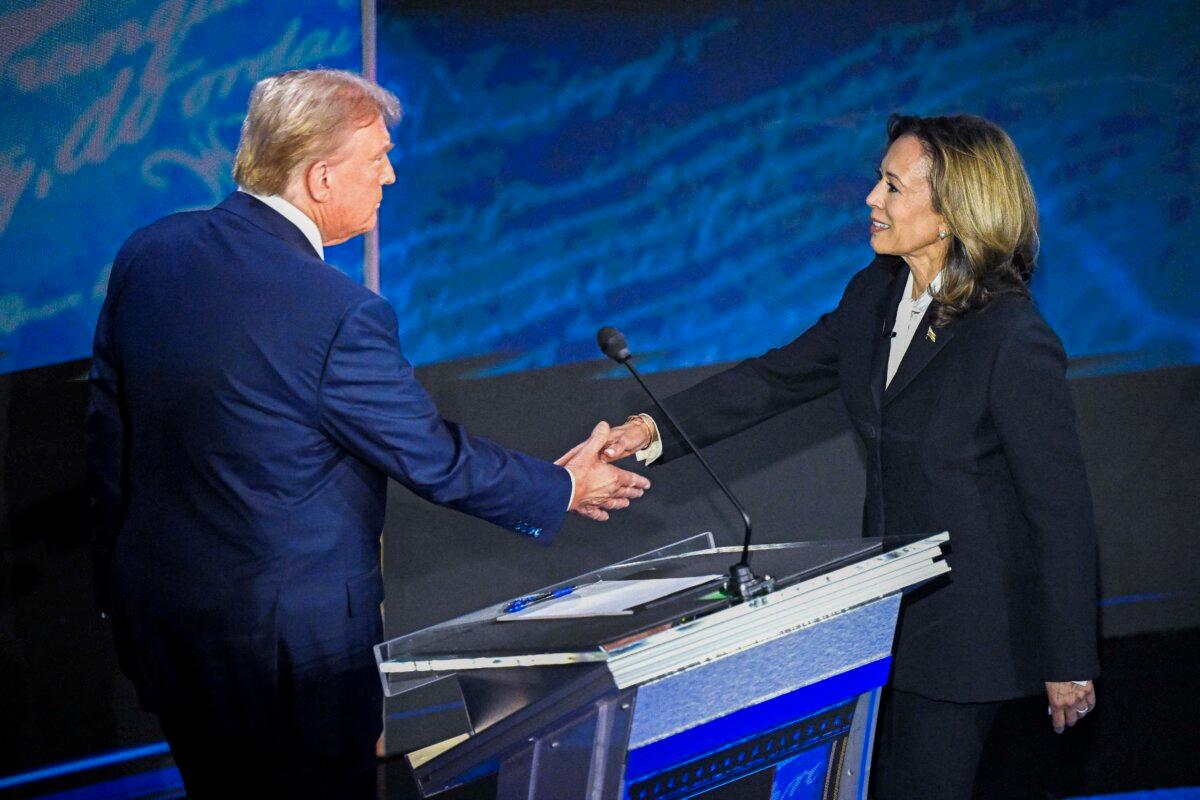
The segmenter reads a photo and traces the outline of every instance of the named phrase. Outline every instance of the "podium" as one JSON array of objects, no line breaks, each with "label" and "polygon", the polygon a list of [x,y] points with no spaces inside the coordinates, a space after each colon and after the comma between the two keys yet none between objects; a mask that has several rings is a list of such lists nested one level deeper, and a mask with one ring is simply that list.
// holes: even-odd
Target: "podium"
[{"label": "podium", "polygon": [[376,645],[376,656],[386,695],[396,695],[442,679],[456,681],[471,727],[470,735],[448,748],[434,747],[409,756],[420,791],[427,797],[495,773],[499,800],[678,800],[691,797],[835,800],[865,797],[879,692],[887,680],[901,593],[949,571],[941,556],[948,533],[903,540],[859,539],[755,546],[750,561],[757,574],[775,578],[772,593],[738,602],[721,591],[725,570],[740,557],[740,547],[716,547],[710,534],[702,534],[551,586],[530,595],[567,595],[544,602],[567,607],[575,592],[616,587],[613,582],[692,578],[692,587],[606,616],[523,618],[500,604]]}]

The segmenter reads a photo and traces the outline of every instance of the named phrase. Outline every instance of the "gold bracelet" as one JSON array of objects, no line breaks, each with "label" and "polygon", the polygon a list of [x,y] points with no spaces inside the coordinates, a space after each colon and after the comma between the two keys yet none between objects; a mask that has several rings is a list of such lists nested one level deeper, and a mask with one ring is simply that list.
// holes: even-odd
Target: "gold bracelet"
[{"label": "gold bracelet", "polygon": [[644,417],[639,414],[632,415],[626,419],[625,424],[632,422],[639,422],[646,432],[646,447],[653,443],[654,437],[654,430]]}]

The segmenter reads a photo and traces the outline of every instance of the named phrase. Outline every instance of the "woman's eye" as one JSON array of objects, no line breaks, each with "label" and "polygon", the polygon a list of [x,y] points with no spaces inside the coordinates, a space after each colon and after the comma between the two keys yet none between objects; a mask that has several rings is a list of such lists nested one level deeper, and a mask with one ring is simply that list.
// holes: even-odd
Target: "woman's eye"
[{"label": "woman's eye", "polygon": [[889,192],[898,193],[899,191],[892,182],[885,178],[881,170],[880,170],[875,173],[876,182],[885,182]]}]

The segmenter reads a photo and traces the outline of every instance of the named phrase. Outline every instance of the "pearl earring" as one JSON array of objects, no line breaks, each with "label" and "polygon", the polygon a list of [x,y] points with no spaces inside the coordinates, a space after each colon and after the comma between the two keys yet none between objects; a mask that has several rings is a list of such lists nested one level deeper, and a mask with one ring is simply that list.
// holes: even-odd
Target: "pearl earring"
[{"label": "pearl earring", "polygon": [[947,238],[949,234],[948,233],[947,231],[939,231],[938,237],[939,239],[943,239]]}]

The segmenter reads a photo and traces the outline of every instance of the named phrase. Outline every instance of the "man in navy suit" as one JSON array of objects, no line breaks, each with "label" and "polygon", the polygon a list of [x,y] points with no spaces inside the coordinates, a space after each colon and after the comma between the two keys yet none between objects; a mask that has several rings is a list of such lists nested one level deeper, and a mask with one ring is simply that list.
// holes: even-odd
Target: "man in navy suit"
[{"label": "man in navy suit", "polygon": [[123,670],[134,680],[143,705],[158,714],[190,796],[374,797],[373,747],[381,728],[381,691],[371,647],[382,639],[380,541],[389,475],[425,498],[533,537],[552,536],[569,510],[600,520],[649,487],[646,479],[603,463],[596,456],[609,431],[600,424],[589,441],[553,464],[512,451],[442,419],[399,349],[396,314],[387,302],[323,262],[323,248],[374,228],[383,185],[394,182],[387,126],[399,120],[399,103],[389,92],[351,73],[305,69],[264,79],[252,93],[233,172],[241,189],[212,210],[171,215],[133,234],[116,257],[95,337],[88,427],[101,601],[112,618]]}]

